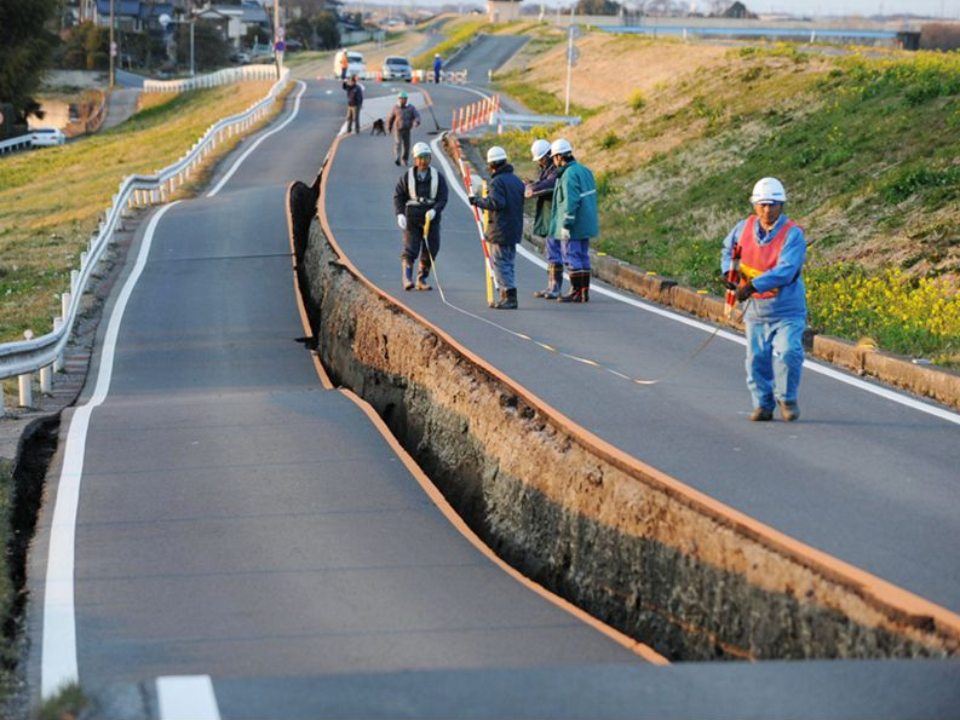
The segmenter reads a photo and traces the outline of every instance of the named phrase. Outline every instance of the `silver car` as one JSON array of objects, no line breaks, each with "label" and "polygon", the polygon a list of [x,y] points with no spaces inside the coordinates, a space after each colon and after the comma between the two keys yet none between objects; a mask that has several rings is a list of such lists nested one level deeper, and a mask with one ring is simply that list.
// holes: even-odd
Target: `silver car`
[{"label": "silver car", "polygon": [[412,81],[412,68],[409,59],[405,57],[393,56],[389,56],[384,59],[382,70],[382,76],[383,80],[399,80]]}]

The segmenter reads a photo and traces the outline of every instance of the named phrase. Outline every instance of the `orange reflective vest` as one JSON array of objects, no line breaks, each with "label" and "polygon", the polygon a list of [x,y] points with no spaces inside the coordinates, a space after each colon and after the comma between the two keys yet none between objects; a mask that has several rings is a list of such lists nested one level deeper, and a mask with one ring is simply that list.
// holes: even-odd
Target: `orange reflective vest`
[{"label": "orange reflective vest", "polygon": [[[770,242],[762,245],[757,242],[756,229],[759,219],[755,214],[747,219],[740,238],[738,242],[741,252],[740,270],[742,283],[746,284],[776,266],[786,239],[791,229],[799,226],[794,222],[788,219]],[[752,298],[767,299],[777,296],[779,289],[774,289],[763,293],[753,293]]]}]

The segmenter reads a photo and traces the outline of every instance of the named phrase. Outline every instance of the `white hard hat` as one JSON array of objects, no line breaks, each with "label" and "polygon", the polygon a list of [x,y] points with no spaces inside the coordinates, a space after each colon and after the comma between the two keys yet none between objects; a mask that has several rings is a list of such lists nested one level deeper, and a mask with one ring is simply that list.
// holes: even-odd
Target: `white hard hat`
[{"label": "white hard hat", "polygon": [[532,157],[534,161],[538,161],[544,157],[550,154],[551,146],[547,140],[539,139],[532,144],[531,149]]},{"label": "white hard hat", "polygon": [[550,147],[551,155],[562,155],[572,153],[572,147],[568,141],[562,138],[554,141]]},{"label": "white hard hat", "polygon": [[508,160],[507,159],[507,153],[501,146],[493,146],[488,150],[486,158],[487,162],[491,164]]},{"label": "white hard hat", "polygon": [[751,197],[751,204],[765,204],[784,203],[788,199],[783,185],[778,179],[771,177],[761,178],[755,185]]},{"label": "white hard hat", "polygon": [[425,156],[432,156],[432,152],[430,148],[426,143],[422,142],[417,142],[413,147],[412,153],[414,158]]}]

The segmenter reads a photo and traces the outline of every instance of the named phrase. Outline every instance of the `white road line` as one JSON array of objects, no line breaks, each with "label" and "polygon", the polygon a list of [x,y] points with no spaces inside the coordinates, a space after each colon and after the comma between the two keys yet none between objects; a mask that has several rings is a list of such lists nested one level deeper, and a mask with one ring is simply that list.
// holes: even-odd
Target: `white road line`
[{"label": "white road line", "polygon": [[178,203],[173,203],[160,209],[150,220],[133,270],[125,283],[112,313],[104,339],[99,370],[92,398],[76,410],[70,422],[50,533],[50,542],[45,583],[42,635],[41,691],[43,698],[50,697],[66,684],[78,681],[78,673],[74,598],[75,532],[87,433],[92,411],[105,401],[110,386],[118,336],[125,309],[135,286],[144,269],[157,225],[165,213]]},{"label": "white road line", "polygon": [[264,140],[281,131],[297,117],[299,110],[301,98],[307,86],[304,82],[297,80],[295,83],[301,87],[295,98],[294,107],[289,117],[282,123],[275,128],[262,135],[240,156],[212,190],[208,193],[206,197],[212,197],[216,196],[245,160]]},{"label": "white road line", "polygon": [[220,720],[221,717],[211,678],[207,675],[195,676],[168,676],[158,677],[156,681],[160,720]]},{"label": "white road line", "polygon": [[[960,426],[960,414],[922,401],[913,397],[885,387],[870,383],[826,365],[807,359],[803,368],[907,407]],[[704,332],[712,333],[716,330],[714,326],[600,286],[591,286],[591,292],[605,296],[645,311],[700,330]],[[439,138],[432,141],[434,157],[439,158],[448,180],[448,184],[458,195],[464,203],[469,205],[466,193],[461,184],[459,175],[455,175],[446,157],[439,147]],[[542,269],[546,269],[547,263],[537,255],[518,245],[518,254]],[[745,347],[746,341],[742,336],[721,329],[716,336]]]}]

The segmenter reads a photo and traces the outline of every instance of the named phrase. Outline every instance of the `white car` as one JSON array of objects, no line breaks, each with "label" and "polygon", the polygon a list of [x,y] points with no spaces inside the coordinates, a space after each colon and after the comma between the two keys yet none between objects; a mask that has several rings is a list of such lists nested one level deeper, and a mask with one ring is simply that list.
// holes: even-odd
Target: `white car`
[{"label": "white car", "polygon": [[64,145],[66,141],[66,137],[61,130],[54,128],[35,128],[30,132],[31,138],[31,145],[34,147]]},{"label": "white car", "polygon": [[342,71],[342,61],[343,53],[346,52],[348,61],[347,76],[355,75],[362,76],[365,71],[365,65],[363,53],[349,51],[340,51],[336,53],[334,60],[334,71],[335,77],[340,78]]}]

